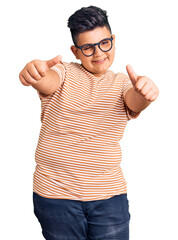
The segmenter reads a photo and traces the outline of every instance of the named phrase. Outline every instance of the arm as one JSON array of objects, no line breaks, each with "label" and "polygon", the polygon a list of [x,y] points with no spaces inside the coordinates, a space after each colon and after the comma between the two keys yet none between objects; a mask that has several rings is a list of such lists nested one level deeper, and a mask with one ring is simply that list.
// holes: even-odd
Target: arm
[{"label": "arm", "polygon": [[159,94],[159,91],[157,87],[152,80],[145,76],[137,76],[133,69],[130,65],[127,65],[127,71],[133,86],[133,88],[129,89],[126,94],[124,98],[125,103],[129,109],[130,109],[135,112],[139,112],[143,110],[150,105],[150,103],[156,100]]},{"label": "arm", "polygon": [[52,94],[53,93],[57,90],[60,84],[60,79],[57,73],[54,71],[50,69],[52,67],[61,61],[61,57],[58,56],[48,61],[35,60],[28,63],[20,73],[19,76],[21,83],[26,86],[31,86],[40,92],[46,95]]}]

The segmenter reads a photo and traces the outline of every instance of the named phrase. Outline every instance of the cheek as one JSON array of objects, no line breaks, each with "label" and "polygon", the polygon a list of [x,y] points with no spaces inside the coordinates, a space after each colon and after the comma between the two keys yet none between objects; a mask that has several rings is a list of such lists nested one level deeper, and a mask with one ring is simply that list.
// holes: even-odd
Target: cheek
[{"label": "cheek", "polygon": [[109,57],[111,62],[111,64],[114,60],[115,55],[115,51],[113,50],[110,55]]},{"label": "cheek", "polygon": [[88,57],[82,57],[81,60],[82,64],[86,66],[90,66],[92,61],[92,58]]}]

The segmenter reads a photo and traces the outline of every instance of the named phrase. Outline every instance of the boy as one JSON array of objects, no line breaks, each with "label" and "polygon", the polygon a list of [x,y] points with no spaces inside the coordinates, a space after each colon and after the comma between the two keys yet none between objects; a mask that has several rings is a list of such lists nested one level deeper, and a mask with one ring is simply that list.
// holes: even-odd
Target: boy
[{"label": "boy", "polygon": [[42,125],[35,156],[37,165],[34,175],[33,193],[34,211],[41,225],[44,239],[52,240],[56,239],[61,240],[69,239],[74,240],[107,240],[112,239],[129,240],[129,224],[130,216],[127,195],[127,186],[120,167],[121,159],[121,150],[118,142],[122,138],[127,121],[138,116],[142,110],[158,97],[158,89],[149,78],[136,75],[131,66],[127,65],[128,76],[122,73],[115,74],[108,69],[114,61],[115,47],[115,36],[112,35],[106,12],[99,8],[91,6],[77,11],[69,18],[68,24],[74,44],[71,49],[76,58],[80,60],[82,64],[74,63],[64,63],[59,55],[48,61],[35,60],[27,64],[21,72],[19,78],[23,85],[33,87],[37,90],[42,103],[41,121]]}]

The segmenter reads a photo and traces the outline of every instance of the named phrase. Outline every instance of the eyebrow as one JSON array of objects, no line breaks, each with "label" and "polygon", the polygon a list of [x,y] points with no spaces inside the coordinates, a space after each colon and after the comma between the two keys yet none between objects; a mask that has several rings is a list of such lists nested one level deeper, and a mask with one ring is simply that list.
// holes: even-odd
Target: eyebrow
[{"label": "eyebrow", "polygon": [[[106,37],[97,42],[93,43],[86,43],[80,46],[81,47],[85,45],[93,44],[92,45],[99,43],[100,41],[101,43],[101,41],[109,38],[109,39],[113,37],[111,35],[110,37]],[[76,46],[78,46],[77,44]]]}]

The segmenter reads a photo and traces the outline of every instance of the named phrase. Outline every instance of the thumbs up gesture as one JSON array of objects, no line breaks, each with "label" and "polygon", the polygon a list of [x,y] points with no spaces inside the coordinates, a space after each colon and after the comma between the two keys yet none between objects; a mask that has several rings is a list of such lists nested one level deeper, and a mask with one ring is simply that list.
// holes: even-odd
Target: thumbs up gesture
[{"label": "thumbs up gesture", "polygon": [[139,93],[141,95],[147,100],[151,102],[155,101],[157,98],[159,94],[159,91],[157,87],[152,80],[145,76],[138,76],[134,71],[131,65],[127,65],[126,68],[128,74],[133,85],[135,91]]},{"label": "thumbs up gesture", "polygon": [[20,73],[19,76],[19,78],[22,84],[26,86],[29,86],[36,83],[38,81],[43,77],[45,77],[50,68],[57,64],[58,63],[62,61],[62,57],[60,56],[56,56],[56,57],[50,60],[46,61],[38,60],[34,60],[26,64],[26,65]]}]

